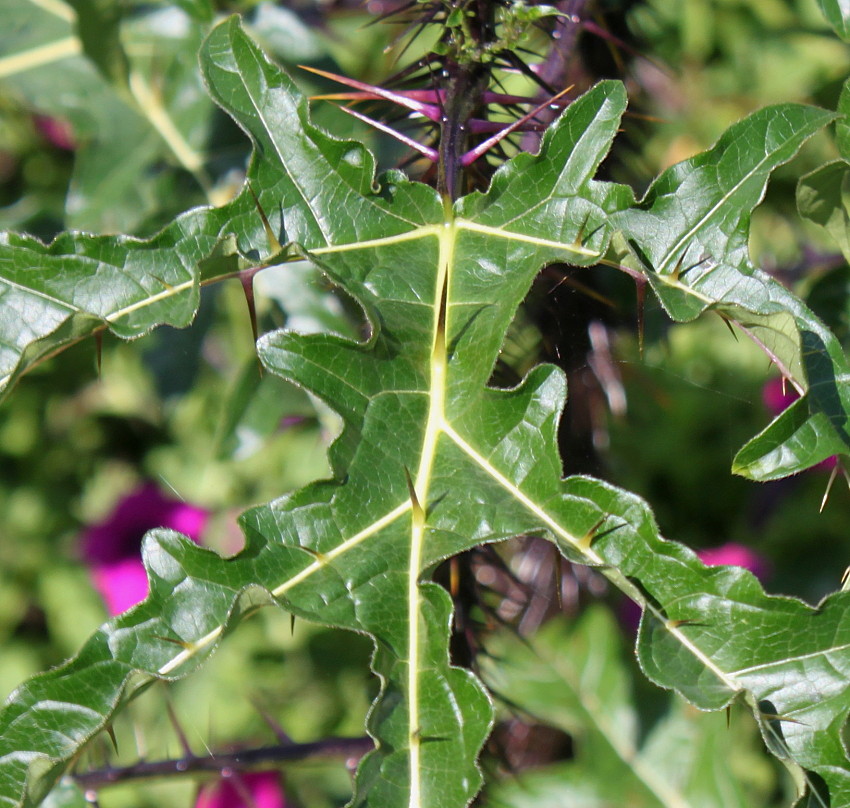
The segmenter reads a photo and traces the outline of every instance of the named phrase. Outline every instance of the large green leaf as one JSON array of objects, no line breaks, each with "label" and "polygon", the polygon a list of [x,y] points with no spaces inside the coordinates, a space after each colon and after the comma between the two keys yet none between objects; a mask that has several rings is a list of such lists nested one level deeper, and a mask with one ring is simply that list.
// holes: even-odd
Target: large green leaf
[{"label": "large green leaf", "polygon": [[751,212],[762,199],[770,171],[793,156],[805,140],[834,117],[830,112],[796,105],[781,105],[762,109],[728,129],[713,148],[666,170],[652,185],[639,206],[622,212],[615,217],[659,300],[672,318],[685,323],[710,308],[736,324],[763,349],[803,398],[792,412],[784,413],[740,451],[733,465],[734,472],[759,480],[774,479],[801,471],[832,455],[850,451],[849,423],[850,397],[846,382],[850,369],[838,340],[796,296],[750,262],[747,242]]},{"label": "large green leaf", "polygon": [[[243,615],[273,601],[300,617],[370,635],[381,689],[367,722],[377,748],[360,763],[354,805],[451,808],[468,804],[481,784],[475,758],[491,726],[490,698],[473,675],[448,661],[451,598],[428,577],[441,560],[476,544],[529,533],[547,536],[573,561],[594,565],[644,607],[638,653],[647,675],[705,709],[719,709],[740,696],[752,705],[772,748],[816,785],[813,800],[826,805],[824,781],[835,806],[850,805],[850,770],[840,732],[850,704],[845,685],[850,660],[846,594],[835,595],[816,610],[796,600],[766,596],[753,576],[740,569],[706,569],[690,550],[662,539],[647,507],[637,498],[591,478],[562,479],[555,435],[566,391],[563,376],[554,367],[537,366],[516,389],[495,390],[486,386],[512,316],[542,263],[555,260],[590,266],[605,253],[616,223],[657,273],[673,271],[678,248],[701,252],[650,210],[618,215],[633,202],[629,190],[592,179],[618,128],[627,99],[620,83],[602,82],[572,104],[545,136],[539,156],[521,155],[499,170],[488,193],[460,199],[451,210],[431,189],[394,173],[374,181],[374,159],[360,144],[333,139],[310,124],[305,101],[232,19],[213,30],[202,51],[202,68],[212,95],[250,134],[257,150],[250,181],[281,242],[290,242],[360,303],[372,328],[363,344],[332,334],[273,333],[259,340],[259,352],[267,367],[324,399],[344,419],[344,430],[330,452],[334,476],[243,515],[246,549],[226,560],[167,530],[148,534],[143,549],[152,591],[146,602],[100,628],[74,660],[19,687],[0,714],[0,806],[35,802],[123,701],[152,679],[189,673]],[[191,211],[149,242],[67,235],[49,247],[8,235],[3,246],[27,323],[62,314],[36,345],[60,345],[56,330],[108,325],[123,336],[135,336],[162,321],[188,321],[199,278],[214,279],[247,259],[263,262],[264,235],[248,191],[223,209]],[[781,140],[777,163],[830,116],[805,107],[787,106],[754,116],[724,170],[733,188],[747,188],[743,199],[730,192],[713,203],[734,231],[725,245],[711,226],[705,234],[716,262],[743,248],[749,201],[756,204],[768,172],[746,168]],[[694,314],[687,293],[661,279],[655,288]],[[723,295],[731,308],[752,301],[735,283]],[[672,173],[677,182],[712,160],[711,154]],[[783,299],[772,302],[767,315],[780,318]],[[700,285],[704,290],[721,281],[719,272]]]}]

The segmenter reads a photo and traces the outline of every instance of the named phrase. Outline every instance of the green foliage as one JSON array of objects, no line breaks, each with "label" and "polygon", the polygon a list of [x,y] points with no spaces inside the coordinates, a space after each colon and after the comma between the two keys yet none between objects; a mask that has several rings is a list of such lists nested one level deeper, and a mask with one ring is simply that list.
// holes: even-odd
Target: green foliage
[{"label": "green foliage", "polygon": [[[247,547],[228,559],[165,529],[148,534],[143,553],[152,592],[145,602],[100,627],[70,662],[31,679],[14,692],[0,714],[0,805],[23,807],[44,798],[76,756],[132,697],[157,680],[192,673],[243,618],[269,603],[316,624],[366,634],[375,647],[371,663],[381,685],[366,722],[377,747],[359,764],[353,805],[466,806],[482,785],[477,758],[494,720],[491,699],[478,677],[449,659],[452,599],[431,577],[441,562],[477,545],[523,535],[544,536],[574,563],[592,566],[643,608],[636,652],[645,675],[706,711],[748,704],[769,749],[793,772],[812,805],[850,805],[850,770],[841,735],[850,703],[846,682],[850,663],[846,592],[832,594],[815,609],[796,599],[766,595],[753,575],[738,568],[707,568],[688,548],[663,539],[651,513],[639,497],[587,476],[562,479],[555,434],[567,391],[562,373],[539,364],[513,389],[487,386],[514,315],[540,267],[558,261],[584,267],[613,263],[647,281],[671,319],[685,323],[711,309],[756,343],[801,393],[801,398],[739,451],[733,470],[752,479],[769,480],[799,472],[832,455],[848,454],[849,372],[841,344],[807,305],[749,261],[749,221],[772,173],[836,115],[811,106],[787,103],[762,109],[730,127],[714,147],[663,172],[638,203],[627,186],[594,178],[621,124],[627,98],[620,82],[602,81],[572,103],[546,133],[539,154],[520,153],[497,172],[488,190],[451,202],[395,170],[376,178],[374,157],[360,142],[333,138],[310,121],[306,102],[287,74],[269,61],[234,17],[213,28],[201,48],[201,70],[210,96],[250,136],[254,149],[245,187],[231,202],[186,211],[150,239],[65,232],[50,243],[8,232],[0,240],[0,373],[6,388],[48,355],[104,330],[128,340],[162,325],[185,326],[196,316],[202,286],[265,269],[302,292],[300,301],[280,293],[310,327],[270,332],[256,346],[265,368],[325,402],[343,421],[329,454],[332,476],[245,512],[240,521]],[[633,729],[619,734],[610,728],[615,719],[634,726],[609,622],[591,611],[571,633],[552,625],[538,641],[554,678],[566,683],[557,700],[541,702],[514,669],[542,670],[517,644],[505,649],[504,690],[534,714],[554,708],[551,721],[570,731],[587,726],[586,744],[563,778],[580,797],[669,804],[668,789],[693,801],[722,799],[693,757],[675,771],[669,755],[681,716],[660,728],[640,747]],[[799,194],[801,212],[846,245],[843,162],[804,177]],[[265,437],[282,411],[269,402],[245,417],[256,400],[294,394],[290,385],[245,377],[235,392],[221,442],[234,453],[238,421]],[[370,335],[361,343],[345,317],[284,273],[316,278],[307,261],[363,308]],[[125,75],[114,39],[91,57],[107,76]],[[697,748],[714,750],[719,744],[717,724],[695,731]],[[590,768],[603,793],[583,795],[577,772]],[[722,800],[746,805],[745,789],[737,782]],[[189,8],[199,21],[212,16],[206,3]],[[274,239],[271,246],[257,207],[266,212]]]},{"label": "green foliage", "polygon": [[542,807],[569,804],[592,806],[627,804],[638,806],[683,805],[715,805],[742,806],[767,803],[769,795],[758,787],[759,761],[738,734],[733,749],[725,717],[721,713],[702,716],[678,698],[671,698],[665,710],[650,729],[642,727],[629,670],[623,659],[619,630],[609,613],[598,607],[592,608],[572,625],[562,619],[550,621],[528,643],[504,633],[492,642],[493,657],[484,662],[483,674],[489,686],[514,708],[545,726],[561,729],[571,737],[576,748],[572,760],[542,767],[489,789],[486,795],[493,805]]}]

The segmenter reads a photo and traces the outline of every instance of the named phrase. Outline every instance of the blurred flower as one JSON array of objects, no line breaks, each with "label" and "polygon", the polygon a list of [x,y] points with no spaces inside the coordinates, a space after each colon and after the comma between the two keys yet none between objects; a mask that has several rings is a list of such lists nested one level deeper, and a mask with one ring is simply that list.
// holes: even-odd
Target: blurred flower
[{"label": "blurred flower", "polygon": [[799,395],[793,386],[780,377],[768,380],[764,385],[762,389],[762,400],[764,405],[772,415],[777,416],[791,405],[795,401],[799,398]]},{"label": "blurred flower", "polygon": [[706,566],[719,566],[728,565],[741,567],[748,570],[761,580],[765,579],[769,572],[769,566],[766,560],[754,551],[743,545],[733,542],[729,542],[718,547],[705,549],[697,551],[697,555]]},{"label": "blurred flower", "polygon": [[60,149],[67,151],[73,151],[76,147],[72,131],[70,125],[66,122],[57,118],[45,115],[35,114],[33,117],[33,122],[36,130],[52,145]]},{"label": "blurred flower", "polygon": [[148,583],[141,559],[140,549],[142,539],[148,530],[159,527],[171,528],[188,536],[197,543],[206,524],[208,514],[206,510],[164,496],[155,484],[147,483],[123,498],[105,520],[88,528],[82,535],[82,552],[85,563],[90,567],[93,582],[103,598],[110,615],[117,615],[144,599],[148,592]]},{"label": "blurred flower", "polygon": [[286,808],[286,800],[280,785],[279,773],[272,771],[267,771],[234,775],[230,777],[221,779],[202,788],[195,803],[195,808]]}]

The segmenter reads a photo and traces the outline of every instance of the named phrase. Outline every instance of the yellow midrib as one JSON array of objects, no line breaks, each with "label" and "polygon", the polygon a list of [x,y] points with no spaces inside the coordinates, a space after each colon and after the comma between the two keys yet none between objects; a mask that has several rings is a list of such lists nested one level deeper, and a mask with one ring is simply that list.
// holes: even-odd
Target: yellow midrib
[{"label": "yellow midrib", "polygon": [[409,623],[408,656],[408,695],[410,774],[409,808],[419,808],[421,804],[421,738],[419,694],[421,604],[418,578],[422,562],[426,513],[421,509],[427,507],[427,498],[438,440],[445,426],[445,410],[447,355],[445,335],[447,312],[443,310],[447,302],[456,235],[456,224],[449,219],[437,233],[439,246],[438,269],[436,281],[432,345],[429,366],[429,406],[420,459],[414,482],[415,497],[423,508],[412,508],[410,557],[407,592]]},{"label": "yellow midrib", "polygon": [[[360,243],[357,247],[378,246],[434,236],[438,239],[438,263],[434,294],[432,342],[429,364],[428,410],[419,464],[412,482],[414,492],[411,498],[398,504],[379,519],[309,565],[297,575],[272,590],[274,596],[280,596],[391,523],[411,512],[407,604],[409,622],[407,683],[410,783],[408,808],[423,808],[420,711],[420,679],[422,651],[421,598],[419,578],[424,552],[428,495],[439,438],[444,435],[513,497],[538,517],[553,534],[579,550],[590,564],[597,565],[622,589],[639,602],[643,601],[639,591],[616,570],[606,569],[603,561],[584,538],[573,536],[540,506],[507,478],[456,431],[445,415],[448,362],[445,336],[448,329],[448,299],[457,238],[465,230],[478,232],[482,230],[466,221],[449,219],[442,224],[426,226],[406,234]],[[208,647],[222,635],[223,627],[219,626],[183,650],[157,671],[160,676],[172,673],[204,647]],[[672,623],[666,629],[732,690],[740,687],[733,677],[721,670]],[[355,244],[314,250],[316,254],[354,249]],[[643,603],[652,612],[652,605]]]}]

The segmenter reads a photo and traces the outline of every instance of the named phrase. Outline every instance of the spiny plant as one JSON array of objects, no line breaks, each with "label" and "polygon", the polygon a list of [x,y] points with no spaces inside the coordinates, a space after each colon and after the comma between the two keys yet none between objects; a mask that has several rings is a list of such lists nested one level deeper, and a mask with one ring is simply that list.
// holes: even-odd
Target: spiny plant
[{"label": "spiny plant", "polygon": [[[371,333],[362,343],[331,333],[272,332],[256,342],[262,365],[324,400],[345,423],[329,454],[333,476],[241,515],[246,549],[226,559],[167,529],[148,534],[143,551],[151,592],[144,602],[102,626],[72,660],[19,686],[0,713],[0,803],[27,806],[45,798],[84,747],[151,681],[189,675],[246,615],[274,603],[299,618],[368,635],[380,689],[366,722],[374,745],[357,768],[352,805],[452,808],[469,804],[482,786],[477,758],[493,723],[493,701],[477,676],[449,659],[452,599],[431,577],[442,562],[472,547],[530,535],[552,542],[569,562],[593,567],[643,609],[636,648],[645,675],[704,710],[720,710],[738,700],[750,706],[769,749],[795,773],[804,805],[850,806],[850,771],[842,735],[850,700],[846,687],[850,641],[846,593],[832,594],[815,608],[791,598],[767,595],[753,575],[739,568],[706,568],[690,549],[662,538],[647,504],[628,492],[587,476],[562,477],[556,434],[567,391],[561,371],[539,364],[510,390],[488,385],[509,325],[537,272],[552,262],[624,272],[650,287],[672,320],[686,323],[710,309],[762,348],[801,397],[738,452],[733,471],[755,480],[775,480],[850,451],[848,362],[837,339],[798,298],[750,262],[747,244],[750,217],[774,169],[792,158],[811,135],[838,119],[840,147],[847,158],[845,95],[840,114],[792,103],[767,107],[734,124],[712,148],[661,173],[640,201],[627,186],[593,179],[619,129],[627,98],[620,82],[602,81],[571,102],[543,134],[538,154],[521,152],[504,162],[486,185],[466,191],[463,170],[489,147],[485,109],[493,94],[491,65],[520,66],[513,47],[523,27],[560,13],[555,7],[434,0],[415,8],[443,28],[433,60],[440,83],[425,95],[360,87],[356,91],[404,103],[440,124],[436,146],[424,152],[436,165],[435,188],[393,169],[376,178],[374,156],[359,142],[334,138],[311,123],[306,102],[289,76],[269,61],[234,16],[212,28],[199,54],[209,96],[247,132],[255,148],[242,192],[222,206],[190,209],[150,239],[65,232],[49,244],[11,231],[0,236],[0,372],[7,387],[38,361],[87,336],[107,331],[129,340],[163,324],[188,326],[198,305],[199,286],[306,258],[362,307]],[[815,177],[808,181],[807,211],[846,237],[846,222],[829,207],[829,185]],[[121,84],[128,74],[116,52],[101,48],[99,64]],[[825,0],[831,22],[846,36],[848,14]],[[662,784],[642,783],[661,801],[674,802]],[[536,125],[532,112],[509,131]],[[605,632],[589,618],[578,631]],[[830,170],[846,177],[845,162]]]}]

